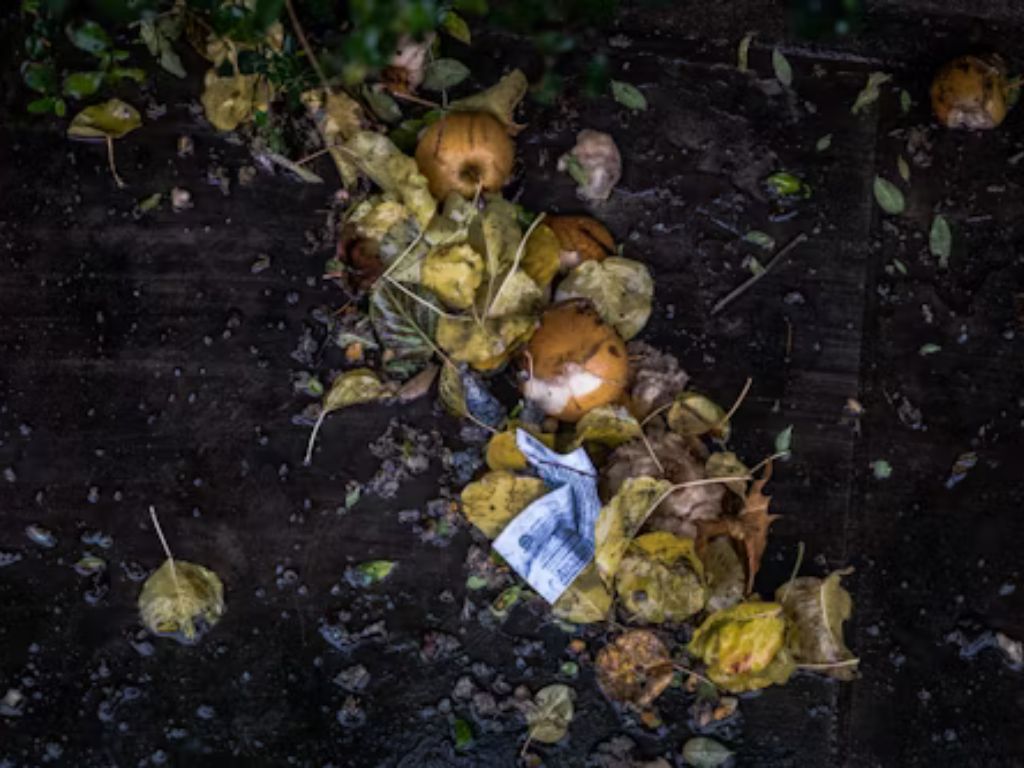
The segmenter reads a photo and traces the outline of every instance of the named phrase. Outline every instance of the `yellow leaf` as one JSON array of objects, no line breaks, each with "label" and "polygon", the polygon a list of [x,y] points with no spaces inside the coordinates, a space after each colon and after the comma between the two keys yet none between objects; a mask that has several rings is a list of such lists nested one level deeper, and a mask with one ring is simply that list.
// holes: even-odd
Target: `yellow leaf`
[{"label": "yellow leaf", "polygon": [[508,471],[491,471],[479,480],[471,483],[462,491],[461,498],[464,513],[467,519],[491,539],[495,538],[510,520],[516,516],[532,502],[546,494],[548,490],[544,483],[537,478],[517,476]]},{"label": "yellow leaf", "polygon": [[421,228],[426,228],[436,212],[436,202],[429,192],[427,180],[419,171],[414,159],[404,154],[384,135],[370,131],[359,131],[346,140],[343,153],[354,162],[360,171],[384,191],[399,200],[413,213]]},{"label": "yellow leaf", "polygon": [[533,315],[538,313],[545,302],[544,292],[525,272],[518,270],[513,273],[504,275],[495,281],[496,286],[491,304],[486,309],[486,318],[501,318],[517,315]]},{"label": "yellow leaf", "polygon": [[713,612],[728,608],[742,601],[745,592],[747,579],[743,563],[728,536],[718,536],[710,540],[701,555],[708,589],[707,610]]},{"label": "yellow leaf", "polygon": [[200,565],[168,558],[145,582],[138,599],[138,606],[143,624],[156,635],[173,638],[185,643],[195,643],[204,630],[216,624],[224,612],[223,586],[219,577],[212,571]]},{"label": "yellow leaf", "polygon": [[508,131],[513,135],[524,127],[514,122],[514,110],[526,94],[528,87],[528,81],[521,70],[516,69],[501,78],[498,83],[483,91],[453,102],[448,106],[452,111],[483,112],[489,113],[503,123]]},{"label": "yellow leaf", "polygon": [[560,242],[554,231],[543,221],[534,230],[527,241],[521,263],[523,271],[541,288],[546,288],[558,273],[560,266],[560,260],[559,256],[561,249]]},{"label": "yellow leaf", "polygon": [[[705,465],[706,476],[710,478],[721,477],[742,477],[749,476],[750,472],[749,468],[732,452],[723,451],[712,453],[708,458]],[[747,492],[747,480],[732,480],[725,484],[732,492],[745,499]]]},{"label": "yellow leaf", "polygon": [[585,624],[606,621],[612,604],[612,595],[601,579],[594,564],[590,563],[576,578],[570,586],[552,606],[552,613],[555,617],[578,624]]},{"label": "yellow leaf", "polygon": [[435,247],[429,251],[422,264],[420,279],[423,285],[433,291],[448,307],[464,310],[472,306],[475,296],[484,276],[484,265],[482,257],[467,244]]},{"label": "yellow leaf", "polygon": [[606,696],[614,700],[646,708],[671,684],[674,674],[672,661],[664,644],[653,631],[642,629],[629,630],[601,649],[595,659],[595,668],[599,685]]},{"label": "yellow leaf", "polygon": [[324,398],[320,413],[311,432],[307,447],[305,462],[308,466],[312,459],[312,454],[316,438],[325,418],[329,413],[349,406],[368,402],[383,398],[392,393],[390,389],[384,385],[371,369],[361,368],[346,372],[336,377]]},{"label": "yellow leaf", "polygon": [[592,260],[584,261],[574,268],[559,285],[555,297],[556,302],[576,298],[585,298],[591,302],[604,321],[612,325],[624,340],[629,340],[642,330],[650,315],[653,297],[654,284],[647,267],[640,262],[620,257],[610,257],[600,261]]},{"label": "yellow leaf", "polygon": [[104,139],[109,138],[118,139],[133,131],[141,125],[141,116],[133,106],[119,99],[111,99],[105,102],[85,108],[72,119],[67,133],[69,138],[78,139]]},{"label": "yellow leaf", "polygon": [[211,68],[205,75],[201,100],[207,120],[220,131],[230,131],[251,119],[254,111],[267,111],[272,94],[267,81],[259,75],[246,75],[238,74],[228,77],[220,77],[215,68]]},{"label": "yellow leaf", "polygon": [[695,437],[707,434],[724,441],[728,440],[730,429],[726,414],[722,408],[705,396],[692,390],[680,392],[666,416],[670,429],[680,435],[687,437]]},{"label": "yellow leaf", "polygon": [[436,333],[436,342],[454,361],[467,363],[478,370],[492,370],[505,362],[514,347],[527,339],[534,329],[535,321],[532,317],[510,317],[486,320],[479,323],[468,317],[443,316],[438,319]]},{"label": "yellow leaf", "polygon": [[322,89],[313,89],[303,93],[300,98],[330,149],[330,153],[346,187],[356,184],[358,173],[353,160],[342,150],[335,146],[350,138],[362,129],[363,111],[359,103],[341,91],[329,92]]},{"label": "yellow leaf", "polygon": [[615,580],[616,590],[623,605],[636,619],[648,623],[679,622],[700,611],[705,605],[706,590],[703,580],[703,566],[696,553],[693,539],[678,537],[668,532],[655,532],[642,535],[633,540],[617,571]]},{"label": "yellow leaf", "polygon": [[586,444],[595,443],[609,448],[613,448],[641,437],[642,431],[640,424],[625,407],[606,405],[588,411],[576,424],[573,448]]},{"label": "yellow leaf", "polygon": [[595,528],[595,563],[600,577],[606,585],[611,586],[620,563],[631,541],[654,509],[658,500],[662,498],[670,487],[670,483],[649,477],[635,477],[625,481],[610,502],[601,509]]},{"label": "yellow leaf", "polygon": [[842,625],[852,614],[852,600],[849,592],[840,585],[842,576],[849,574],[850,570],[834,571],[824,579],[805,577],[795,579],[779,588],[775,594],[791,623],[787,644],[797,662],[818,665],[837,665],[832,668],[822,670],[825,674],[844,680],[856,678],[856,659],[844,643]]},{"label": "yellow leaf", "polygon": [[733,692],[748,691],[786,682],[796,667],[785,645],[787,625],[781,604],[766,602],[748,602],[711,614],[695,632],[688,648],[690,653],[701,658],[706,665],[709,678],[719,686]]},{"label": "yellow leaf", "polygon": [[555,445],[555,435],[545,434],[533,429],[514,422],[509,424],[505,431],[493,435],[488,443],[486,451],[486,461],[491,470],[502,470],[521,471],[527,468],[528,464],[525,457],[517,446],[516,433],[517,427],[524,428],[548,447],[553,449]]},{"label": "yellow leaf", "polygon": [[535,696],[534,700],[526,710],[526,717],[529,728],[529,739],[540,743],[553,744],[561,740],[565,735],[574,715],[574,705],[575,693],[573,689],[563,684],[553,684],[539,690]]}]

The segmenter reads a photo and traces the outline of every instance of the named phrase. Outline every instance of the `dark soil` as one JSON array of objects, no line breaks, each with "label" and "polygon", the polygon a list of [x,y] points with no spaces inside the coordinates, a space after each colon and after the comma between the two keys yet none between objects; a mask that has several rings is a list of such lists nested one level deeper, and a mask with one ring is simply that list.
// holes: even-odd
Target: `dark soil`
[{"label": "dark soil", "polygon": [[[598,746],[626,733],[640,755],[682,765],[678,749],[691,733],[690,696],[672,690],[658,702],[664,726],[653,731],[616,711],[599,692],[585,657],[575,681],[560,674],[570,639],[535,602],[517,605],[504,623],[492,620],[487,604],[501,587],[467,591],[468,528],[447,534],[439,479],[460,444],[458,424],[425,398],[410,405],[350,410],[327,419],[313,467],[301,465],[308,430],[292,420],[311,400],[293,391],[291,375],[306,368],[292,355],[305,331],[321,332],[312,310],[338,304],[338,289],[319,277],[331,247],[320,238],[333,191],[260,172],[249,185],[237,181],[248,154],[194,117],[196,81],[177,86],[157,75],[167,113],[117,144],[119,168],[130,187],[115,189],[100,146],[67,142],[61,124],[25,117],[15,66],[7,62],[0,118],[0,601],[0,695],[13,688],[28,698],[17,716],[0,711],[0,766],[514,766],[524,737],[514,689],[568,681],[580,696],[568,741],[534,750],[550,766],[598,765]],[[632,115],[610,100],[570,96],[555,109],[529,105],[519,147],[518,199],[531,210],[583,211],[556,159],[584,126],[609,131],[623,150],[625,176],[608,204],[592,210],[655,275],[658,305],[642,338],[677,355],[699,388],[729,403],[750,375],[755,383],[734,425],[736,451],[754,460],[771,452],[776,433],[793,424],[793,459],[779,465],[769,488],[778,513],[758,587],[766,594],[788,577],[799,541],[807,544],[806,575],[850,565],[854,615],[846,639],[861,661],[862,678],[847,685],[808,675],[740,701],[740,718],[716,734],[749,766],[1024,766],[1024,679],[994,646],[994,632],[1023,638],[1024,426],[1024,110],[990,135],[943,132],[930,119],[926,96],[930,72],[948,55],[989,46],[1017,55],[1024,16],[1007,2],[956,4],[957,16],[943,3],[873,3],[862,34],[836,44],[785,42],[784,15],[773,2],[748,1],[700,11],[626,8],[616,28],[592,41],[610,57],[613,75],[643,88],[651,109]],[[135,610],[141,579],[164,558],[145,511],[154,504],[177,556],[212,567],[226,582],[228,614],[196,648],[146,637]],[[711,319],[709,307],[748,276],[740,261],[764,254],[740,238],[749,229],[767,230],[780,245],[804,231],[810,239],[726,311]],[[783,213],[766,198],[759,180],[777,169],[801,175],[813,188],[812,198]],[[871,195],[876,173],[896,182],[898,154],[911,161],[905,214],[883,215]],[[520,41],[499,36],[481,45],[473,75],[485,82],[522,54]],[[138,201],[177,186],[191,191],[194,209],[132,215]],[[954,227],[954,253],[943,271],[928,252],[928,227],[937,211]],[[350,564],[380,558],[399,562],[383,584],[358,588],[344,578]],[[848,108],[874,69],[894,74],[878,105],[855,117]],[[770,50],[780,40],[796,70],[792,91],[771,79]],[[83,578],[72,567],[87,550],[108,560],[105,575]],[[736,44],[755,27],[750,74],[734,70]],[[476,744],[458,753],[452,744],[455,718],[471,723]],[[973,450],[978,462],[959,483],[947,483],[958,456]],[[33,523],[53,532],[57,546],[41,548],[23,532]],[[430,459],[427,472],[401,452],[411,440]],[[345,498],[374,478],[388,493]],[[180,135],[194,138],[195,156],[177,157]],[[218,166],[233,180],[229,191],[209,181]],[[871,473],[877,459],[894,468],[886,481]],[[900,112],[899,88],[914,96],[910,114]],[[864,405],[859,419],[845,409],[851,397]],[[405,467],[396,490],[383,481]]]}]

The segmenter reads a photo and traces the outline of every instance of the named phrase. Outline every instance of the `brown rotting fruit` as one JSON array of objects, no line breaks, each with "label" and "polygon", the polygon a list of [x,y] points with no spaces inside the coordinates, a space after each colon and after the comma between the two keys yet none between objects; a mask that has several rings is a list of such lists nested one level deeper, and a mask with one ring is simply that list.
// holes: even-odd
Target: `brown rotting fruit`
[{"label": "brown rotting fruit", "polygon": [[558,238],[561,249],[559,256],[562,269],[567,271],[587,260],[601,261],[616,254],[616,246],[613,236],[603,224],[592,217],[579,215],[548,216],[545,221]]},{"label": "brown rotting fruit", "polygon": [[421,173],[427,178],[432,195],[440,201],[453,191],[468,199],[473,198],[479,190],[495,192],[502,188],[511,174],[514,158],[514,144],[501,122],[489,114],[481,112],[451,112],[427,128],[418,143],[415,158]]},{"label": "brown rotting fruit", "polygon": [[946,127],[974,130],[986,130],[998,127],[1004,121],[1008,108],[1011,84],[1007,81],[1005,64],[1001,57],[995,54],[987,56],[965,55],[952,60],[943,66],[936,75],[931,86],[931,99],[933,111],[938,122]]}]

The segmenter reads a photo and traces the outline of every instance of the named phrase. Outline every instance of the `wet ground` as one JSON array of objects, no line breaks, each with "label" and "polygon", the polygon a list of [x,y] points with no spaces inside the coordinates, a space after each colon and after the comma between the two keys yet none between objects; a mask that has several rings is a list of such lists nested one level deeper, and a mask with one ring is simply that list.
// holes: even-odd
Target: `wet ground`
[{"label": "wet ground", "polygon": [[[518,605],[503,624],[488,618],[491,592],[466,589],[471,532],[434,518],[459,427],[430,401],[347,412],[328,418],[314,466],[301,466],[307,431],[292,420],[310,401],[292,389],[304,332],[321,333],[313,311],[337,302],[337,289],[319,279],[327,252],[319,240],[331,191],[260,173],[249,185],[237,179],[247,153],[196,121],[187,95],[165,101],[168,112],[118,144],[119,169],[130,187],[115,190],[99,147],[67,143],[59,125],[22,116],[13,67],[7,67],[0,125],[0,470],[0,692],[15,688],[27,698],[16,713],[0,711],[0,766],[76,765],[514,766],[525,730],[513,711],[515,687],[568,681],[580,695],[569,741],[537,751],[549,766],[621,765],[598,757],[617,736],[633,740],[636,754],[680,764],[679,747],[691,732],[688,696],[670,691],[659,703],[665,727],[653,731],[616,712],[598,691],[585,658],[575,680],[560,672],[569,639],[536,604]],[[1001,130],[987,135],[943,132],[930,121],[925,96],[931,70],[949,55],[989,45],[1013,55],[1024,21],[1010,3],[873,3],[865,32],[838,45],[785,41],[783,15],[773,3],[751,1],[711,14],[626,9],[617,27],[591,42],[609,55],[614,75],[642,87],[651,109],[632,116],[606,99],[527,109],[530,128],[519,137],[519,200],[533,210],[580,211],[571,181],[553,166],[582,126],[608,130],[624,150],[624,178],[608,204],[593,211],[655,275],[658,306],[642,338],[677,354],[699,387],[729,402],[751,375],[755,385],[736,421],[734,444],[742,457],[767,455],[778,431],[792,424],[794,459],[779,466],[771,485],[776,523],[759,583],[768,589],[788,577],[799,541],[806,542],[808,575],[853,564],[848,644],[861,658],[862,679],[847,685],[805,676],[741,701],[741,719],[715,735],[737,751],[740,766],[1024,766],[1024,678],[993,645],[994,632],[1024,638],[1022,425],[1024,418],[1024,112],[1015,111]],[[177,556],[216,569],[226,584],[228,613],[212,633],[194,649],[145,637],[134,606],[142,578],[163,559],[144,511],[155,505]],[[780,245],[803,231],[810,239],[725,312],[711,318],[709,308],[749,274],[740,262],[758,249],[740,241],[750,228],[769,232]],[[758,181],[777,169],[799,174],[814,188],[812,198],[783,214],[766,198]],[[896,182],[899,155],[910,161],[905,214],[883,215],[871,196],[876,173]],[[518,40],[491,39],[473,73],[485,81],[523,54]],[[194,209],[132,215],[138,200],[176,186],[192,191]],[[349,564],[378,558],[399,562],[386,583],[362,589],[344,578]],[[928,253],[928,226],[937,211],[953,224],[954,248],[946,270]],[[848,110],[871,70],[895,76],[877,106],[856,117]],[[792,91],[771,79],[770,43],[781,39],[796,72]],[[108,560],[105,576],[82,577],[72,567],[86,551]],[[736,43],[756,27],[749,74],[734,70]],[[474,748],[455,752],[451,725],[458,718],[472,725]],[[23,533],[33,523],[53,532],[55,547],[41,547]],[[179,159],[175,142],[184,133],[195,139],[195,157]],[[951,483],[957,458],[972,451],[977,463]],[[893,467],[884,481],[871,470],[878,459]],[[908,115],[900,107],[901,87],[914,97]],[[864,414],[851,418],[848,399],[860,401]],[[217,167],[233,182],[210,184]],[[384,493],[351,493],[367,482]]]}]

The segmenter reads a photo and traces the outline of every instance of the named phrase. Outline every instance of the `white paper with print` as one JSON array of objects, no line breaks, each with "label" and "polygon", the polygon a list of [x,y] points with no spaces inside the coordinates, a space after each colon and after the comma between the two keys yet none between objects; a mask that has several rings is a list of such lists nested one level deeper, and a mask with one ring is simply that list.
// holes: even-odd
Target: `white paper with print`
[{"label": "white paper with print", "polygon": [[532,503],[510,522],[494,542],[494,548],[527,583],[550,603],[554,603],[593,558],[595,550],[594,530],[601,506],[597,490],[597,473],[582,447],[569,454],[558,454],[520,428],[517,432],[517,446],[540,477],[554,490]]}]

